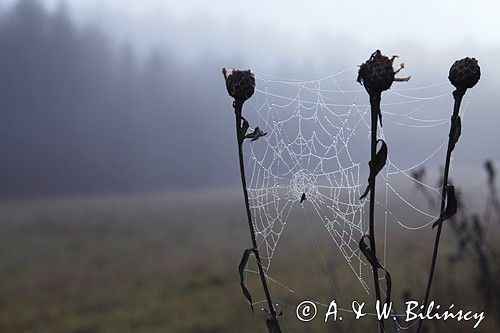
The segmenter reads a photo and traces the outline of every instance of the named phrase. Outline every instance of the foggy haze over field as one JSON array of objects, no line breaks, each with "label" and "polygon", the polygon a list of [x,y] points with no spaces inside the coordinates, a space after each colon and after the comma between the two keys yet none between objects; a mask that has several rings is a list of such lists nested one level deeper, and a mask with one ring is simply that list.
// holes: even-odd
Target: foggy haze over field
[{"label": "foggy haze over field", "polygon": [[[465,56],[473,56],[479,59],[483,75],[479,85],[474,89],[454,163],[456,167],[481,167],[485,158],[499,160],[500,120],[497,92],[500,85],[500,49],[499,24],[494,15],[500,8],[496,1],[484,2],[483,6],[453,6],[447,1],[437,4],[433,11],[423,11],[419,8],[402,10],[393,2],[384,1],[376,8],[328,4],[322,1],[308,1],[288,10],[289,2],[280,1],[268,6],[259,1],[252,8],[238,7],[236,2],[222,2],[170,1],[49,1],[19,0],[0,3],[0,195],[4,197],[216,187],[232,186],[238,182],[233,112],[220,72],[221,67],[251,68],[257,71],[301,79],[315,79],[360,64],[378,47],[388,54],[398,53],[407,66],[405,74],[412,74],[412,86],[422,86],[445,81],[452,61]],[[411,145],[411,154],[427,151],[430,144],[425,138]],[[377,25],[378,15],[395,22]],[[352,17],[359,15],[359,21],[346,21],[342,12]],[[458,20],[468,24],[457,25]],[[450,93],[449,113],[452,105]]]}]

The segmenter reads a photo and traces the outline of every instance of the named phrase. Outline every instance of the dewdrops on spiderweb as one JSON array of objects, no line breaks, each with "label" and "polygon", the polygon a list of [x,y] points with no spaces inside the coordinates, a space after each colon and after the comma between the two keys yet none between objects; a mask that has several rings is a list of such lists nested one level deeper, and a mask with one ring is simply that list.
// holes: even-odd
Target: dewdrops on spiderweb
[{"label": "dewdrops on spiderweb", "polygon": [[[360,190],[364,189],[368,172],[366,164],[367,148],[369,140],[370,107],[366,99],[365,89],[356,84],[357,67],[352,68],[317,80],[306,81],[289,79],[255,72],[255,94],[248,101],[248,108],[253,110],[251,124],[267,134],[246,147],[247,172],[249,201],[263,266],[271,275],[271,265],[280,241],[294,211],[304,207],[312,223],[320,224],[331,242],[332,250],[340,254],[363,289],[369,292],[370,267],[358,247],[359,239],[367,233],[366,200],[360,200]],[[395,225],[405,231],[417,230],[432,224],[438,214],[424,203],[416,201],[398,188],[404,181],[409,187],[418,184],[429,192],[431,196],[439,196],[439,191],[436,187],[413,177],[412,172],[423,165],[435,161],[446,142],[441,130],[449,123],[449,116],[441,111],[446,103],[449,90],[445,82],[417,86],[414,82],[405,87],[388,90],[383,100],[384,127],[379,136],[385,139],[385,132],[404,131],[410,138],[413,133],[427,136],[428,142],[421,153],[408,154],[397,144],[392,144],[386,166],[378,177],[383,194],[377,201],[377,210],[383,212],[381,247],[379,256],[386,267],[391,265],[386,260],[386,255],[390,250],[391,239],[387,229],[389,225]],[[417,218],[408,219],[400,210],[401,205],[413,212]]]}]

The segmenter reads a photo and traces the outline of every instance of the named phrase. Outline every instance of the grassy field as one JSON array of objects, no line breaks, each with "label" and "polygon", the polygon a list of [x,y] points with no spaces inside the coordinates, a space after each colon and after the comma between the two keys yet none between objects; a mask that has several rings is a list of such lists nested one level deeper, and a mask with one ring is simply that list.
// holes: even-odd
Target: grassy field
[{"label": "grassy field", "polygon": [[[250,244],[240,192],[211,192],[90,197],[59,200],[17,201],[3,202],[0,206],[0,332],[265,332],[265,314],[257,304],[254,316],[241,293],[237,268],[243,251]],[[376,331],[373,318],[354,321],[347,312],[345,321],[326,324],[319,318],[308,324],[300,323],[295,316],[295,306],[303,300],[313,299],[325,304],[334,299],[346,309],[352,300],[371,301],[321,227],[314,219],[310,230],[298,213],[290,221],[269,273],[278,282],[271,282],[272,293],[284,315],[280,318],[284,332]],[[487,307],[478,291],[477,266],[469,259],[453,264],[446,259],[456,248],[456,240],[446,227],[432,298],[444,306],[454,303],[456,307],[486,312],[486,318],[475,332],[494,332],[499,324],[496,310]],[[403,233],[395,227],[389,228],[387,260],[394,281],[393,299],[400,310],[404,291],[409,290],[413,299],[420,300],[423,294],[432,245],[431,229]],[[428,332],[472,332],[472,323],[448,321],[427,323]],[[249,276],[248,284],[255,300],[263,299],[255,276]],[[490,229],[488,242],[498,249],[497,225]],[[371,281],[370,270],[365,270],[365,281]],[[320,306],[320,314],[327,310]]]}]

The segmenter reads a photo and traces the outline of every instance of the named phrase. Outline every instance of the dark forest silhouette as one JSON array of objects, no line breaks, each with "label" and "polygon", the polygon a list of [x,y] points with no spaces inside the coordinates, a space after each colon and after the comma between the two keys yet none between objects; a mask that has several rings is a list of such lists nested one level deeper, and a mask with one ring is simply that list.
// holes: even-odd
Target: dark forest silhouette
[{"label": "dark forest silhouette", "polygon": [[[158,45],[151,50],[135,49],[133,42],[115,40],[111,32],[94,24],[73,23],[71,8],[61,4],[55,11],[48,11],[40,0],[19,0],[0,15],[0,197],[55,195],[108,192],[163,190],[191,188],[236,186],[237,175],[234,166],[237,160],[230,98],[226,93],[220,69],[226,67],[259,69],[264,57],[242,53],[249,46],[243,43],[236,48],[221,44],[224,54],[202,47],[190,58],[185,58],[179,50],[190,49],[192,41],[162,30],[170,44]],[[496,77],[486,77],[474,97],[474,121],[469,123],[464,135],[470,135],[459,148],[468,153],[468,157],[456,163],[476,165],[473,159],[498,158],[496,151],[488,153],[483,133],[495,133],[495,95],[489,90]],[[333,47],[331,53],[327,53],[328,65],[315,72],[308,66],[294,65],[295,54],[287,54],[286,58],[271,57],[275,72],[288,77],[313,78],[352,66],[363,59],[355,55],[348,56]],[[446,80],[448,62],[460,55],[440,56],[441,63],[412,63],[410,72],[424,84]],[[405,150],[405,140],[397,140],[391,144],[392,152]],[[420,142],[413,150],[428,153],[428,142]],[[404,132],[400,135],[410,143],[412,139]],[[325,45],[336,45],[334,41],[325,40]],[[438,170],[438,165],[429,165],[430,170]],[[245,116],[253,117],[250,108]],[[188,32],[193,26],[182,26]],[[488,62],[480,58],[486,69]],[[229,34],[224,39],[236,38]],[[266,54],[265,48],[259,54]]]},{"label": "dark forest silhouette", "polygon": [[[215,181],[224,183],[225,173],[214,172],[221,160],[234,150],[228,147],[232,133],[227,133],[228,139],[221,138],[218,128],[205,128],[205,122],[224,101],[223,86],[217,73],[207,74],[206,68],[219,68],[215,61],[206,59],[189,68],[180,68],[175,61],[175,56],[156,48],[143,60],[135,54],[133,47],[127,44],[117,46],[105,33],[92,26],[79,27],[71,21],[68,8],[62,5],[52,13],[35,0],[21,0],[9,11],[0,16],[0,162],[0,196],[57,195],[81,192],[110,192],[134,190],[168,189],[180,186],[201,186]],[[221,121],[210,121],[217,126],[231,126],[231,116],[225,120],[218,111]],[[200,96],[222,96],[208,99]],[[219,179],[212,179],[207,175],[213,175]],[[226,147],[220,147],[227,141]]]}]

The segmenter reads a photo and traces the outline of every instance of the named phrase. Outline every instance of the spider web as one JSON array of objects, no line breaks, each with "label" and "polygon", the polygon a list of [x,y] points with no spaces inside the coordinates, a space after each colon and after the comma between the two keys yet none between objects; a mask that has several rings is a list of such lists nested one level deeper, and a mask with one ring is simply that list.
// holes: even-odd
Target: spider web
[{"label": "spider web", "polygon": [[[282,235],[293,209],[307,206],[317,220],[321,221],[325,231],[365,290],[370,294],[369,279],[372,269],[359,249],[359,239],[368,233],[368,218],[365,207],[369,201],[360,199],[361,191],[367,186],[370,136],[370,108],[366,91],[356,83],[357,68],[352,68],[317,80],[307,81],[287,79],[260,73],[256,73],[256,93],[248,103],[246,117],[254,127],[259,127],[267,135],[245,145],[249,200],[263,267],[268,271]],[[379,129],[379,136],[388,142],[389,154],[386,166],[377,179],[378,189],[376,209],[383,212],[384,219],[375,223],[383,224],[384,236],[378,248],[382,262],[387,265],[385,258],[388,250],[387,224],[395,224],[407,231],[425,228],[437,219],[438,212],[430,212],[429,208],[398,190],[400,184],[404,182],[422,187],[438,200],[440,196],[439,188],[425,183],[411,174],[426,163],[441,163],[442,151],[446,146],[449,121],[449,101],[451,90],[448,81],[435,84],[415,86],[413,82],[405,85],[395,85],[382,98],[383,127]],[[425,142],[435,142],[420,148],[422,153],[408,153],[413,141],[426,136]],[[408,219],[396,208],[404,205],[420,217]],[[408,142],[391,142],[392,137],[405,137]]]}]

